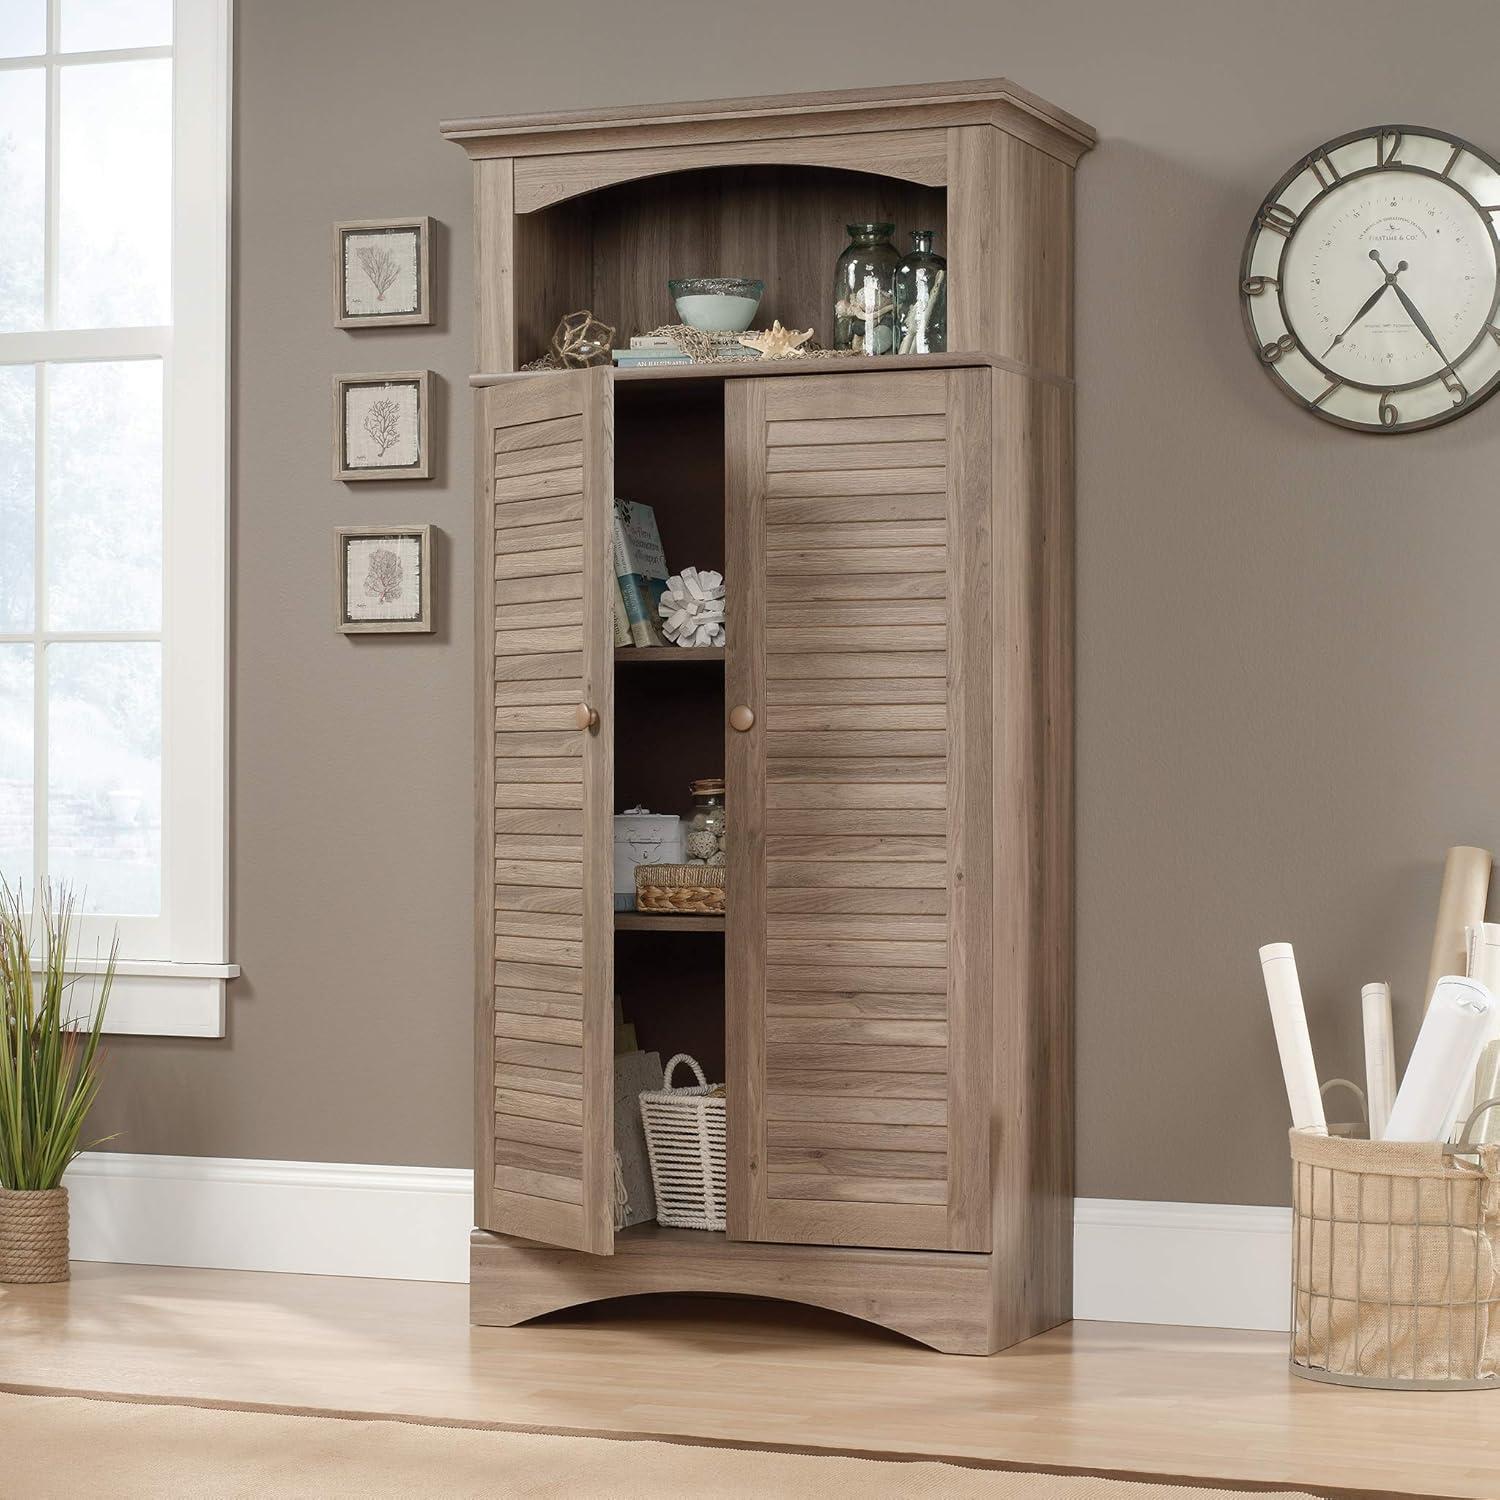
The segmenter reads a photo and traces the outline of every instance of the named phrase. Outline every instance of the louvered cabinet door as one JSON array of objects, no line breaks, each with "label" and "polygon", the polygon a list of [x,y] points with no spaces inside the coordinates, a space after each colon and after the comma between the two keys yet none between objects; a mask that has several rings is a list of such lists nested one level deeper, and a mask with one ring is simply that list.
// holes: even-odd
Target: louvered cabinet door
[{"label": "louvered cabinet door", "polygon": [[480,905],[492,966],[481,987],[480,1227],[576,1249],[609,1254],[613,1249],[612,760],[613,680],[609,547],[612,483],[611,388],[607,371],[541,374],[491,387],[485,398],[479,459],[489,466],[488,538],[494,560],[481,613],[493,730],[483,754],[481,847],[488,847]]},{"label": "louvered cabinet door", "polygon": [[748,731],[726,730],[726,761],[734,834],[729,856],[728,1035],[731,1112],[730,1235],[768,1241],[977,1250],[990,1246],[991,832],[990,374],[986,368],[733,380],[726,396],[729,614],[726,705],[753,711]]}]

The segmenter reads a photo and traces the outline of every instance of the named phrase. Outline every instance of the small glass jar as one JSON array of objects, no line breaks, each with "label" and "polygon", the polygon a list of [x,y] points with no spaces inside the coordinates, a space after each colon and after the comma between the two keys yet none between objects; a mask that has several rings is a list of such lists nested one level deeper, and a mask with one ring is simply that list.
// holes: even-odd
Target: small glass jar
[{"label": "small glass jar", "polygon": [[895,353],[898,341],[895,307],[895,276],[901,259],[889,239],[895,228],[890,223],[849,224],[845,226],[851,241],[836,262],[834,290],[834,348],[874,355]]},{"label": "small glass jar", "polygon": [[946,259],[933,253],[934,230],[912,231],[913,248],[900,264],[895,281],[895,299],[900,354],[940,353],[946,350],[946,320],[947,288]]},{"label": "small glass jar", "polygon": [[690,786],[692,805],[683,820],[683,847],[685,863],[721,866],[726,863],[726,832],[725,783],[722,778],[695,780]]}]

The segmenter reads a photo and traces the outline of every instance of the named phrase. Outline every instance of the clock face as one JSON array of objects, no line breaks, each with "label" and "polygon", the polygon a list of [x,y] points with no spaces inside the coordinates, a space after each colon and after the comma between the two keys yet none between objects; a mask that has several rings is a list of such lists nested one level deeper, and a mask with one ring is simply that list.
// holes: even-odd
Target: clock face
[{"label": "clock face", "polygon": [[1291,169],[1268,195],[1250,231],[1241,265],[1240,292],[1246,328],[1259,361],[1284,392],[1319,416],[1341,425],[1383,433],[1417,430],[1447,421],[1477,406],[1500,384],[1500,246],[1494,226],[1500,215],[1500,165],[1476,147],[1439,131],[1389,126],[1331,140]]}]

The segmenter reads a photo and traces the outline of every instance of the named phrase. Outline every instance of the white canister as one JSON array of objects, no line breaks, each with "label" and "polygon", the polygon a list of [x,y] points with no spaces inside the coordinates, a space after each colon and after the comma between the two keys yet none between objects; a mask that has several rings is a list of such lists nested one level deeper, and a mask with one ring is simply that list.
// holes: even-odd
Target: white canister
[{"label": "white canister", "polygon": [[634,807],[614,817],[613,887],[615,911],[635,910],[635,867],[640,864],[669,864],[683,862],[682,820],[677,816],[652,813],[641,807]]}]

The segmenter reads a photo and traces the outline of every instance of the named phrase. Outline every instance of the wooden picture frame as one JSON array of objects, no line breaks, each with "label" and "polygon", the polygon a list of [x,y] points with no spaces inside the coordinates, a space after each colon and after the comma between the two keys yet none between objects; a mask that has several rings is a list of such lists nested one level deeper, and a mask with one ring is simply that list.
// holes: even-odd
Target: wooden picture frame
[{"label": "wooden picture frame", "polygon": [[[431,219],[426,216],[394,219],[347,221],[333,225],[333,258],[336,326],[340,328],[381,328],[431,324],[433,320],[431,297]],[[388,296],[392,310],[384,310]]]},{"label": "wooden picture frame", "polygon": [[[336,628],[342,634],[383,633],[432,633],[435,627],[433,615],[433,550],[430,524],[383,527],[347,527],[335,529]],[[355,599],[351,601],[350,582],[363,568],[366,577]],[[414,564],[417,575],[415,601],[411,594],[411,572]],[[416,613],[403,612],[414,601]]]},{"label": "wooden picture frame", "polygon": [[412,479],[430,478],[430,409],[431,371],[415,371],[337,375],[333,377],[334,477],[341,481]]}]

